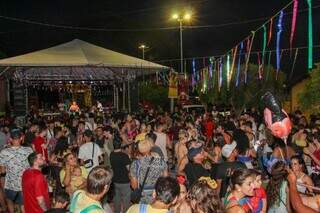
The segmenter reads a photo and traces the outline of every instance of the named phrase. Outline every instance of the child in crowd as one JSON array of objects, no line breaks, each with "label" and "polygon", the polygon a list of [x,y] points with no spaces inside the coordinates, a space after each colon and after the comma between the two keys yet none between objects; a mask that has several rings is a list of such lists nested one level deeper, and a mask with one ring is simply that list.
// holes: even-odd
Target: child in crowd
[{"label": "child in crowd", "polygon": [[267,208],[266,193],[265,189],[262,186],[262,175],[259,171],[252,169],[251,168],[252,175],[254,178],[254,196],[245,198],[246,200],[246,206],[247,204],[252,213],[255,213],[266,212]]},{"label": "child in crowd", "polygon": [[72,174],[71,178],[70,189],[69,189],[71,194],[75,191],[79,189],[81,185],[85,182],[85,180],[82,176],[82,172],[80,167],[78,166],[74,168]]}]

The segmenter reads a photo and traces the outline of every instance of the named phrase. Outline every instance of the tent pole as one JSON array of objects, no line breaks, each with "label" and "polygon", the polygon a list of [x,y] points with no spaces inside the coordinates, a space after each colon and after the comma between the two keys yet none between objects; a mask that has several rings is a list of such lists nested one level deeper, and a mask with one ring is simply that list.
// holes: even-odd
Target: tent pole
[{"label": "tent pole", "polygon": [[25,96],[26,108],[26,114],[28,114],[28,87],[26,84],[25,92]]},{"label": "tent pole", "polygon": [[114,83],[113,85],[113,108],[116,109],[116,89],[114,88],[116,88]]},{"label": "tent pole", "polygon": [[118,113],[119,111],[119,89],[117,85],[116,87],[116,107]]},{"label": "tent pole", "polygon": [[125,81],[123,81],[122,96],[123,99],[122,108],[124,112],[126,109],[126,85]]},{"label": "tent pole", "polygon": [[127,87],[128,99],[128,112],[131,113],[131,99],[130,95],[131,97],[130,90],[130,82],[128,79],[127,85],[128,83]]}]

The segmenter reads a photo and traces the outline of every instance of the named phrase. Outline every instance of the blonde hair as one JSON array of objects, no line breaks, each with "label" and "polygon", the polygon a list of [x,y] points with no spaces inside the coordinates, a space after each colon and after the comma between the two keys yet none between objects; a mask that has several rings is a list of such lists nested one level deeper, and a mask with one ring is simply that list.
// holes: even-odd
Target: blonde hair
[{"label": "blonde hair", "polygon": [[152,147],[152,144],[149,139],[147,139],[140,141],[138,144],[138,149],[141,154],[148,154],[150,151]]}]

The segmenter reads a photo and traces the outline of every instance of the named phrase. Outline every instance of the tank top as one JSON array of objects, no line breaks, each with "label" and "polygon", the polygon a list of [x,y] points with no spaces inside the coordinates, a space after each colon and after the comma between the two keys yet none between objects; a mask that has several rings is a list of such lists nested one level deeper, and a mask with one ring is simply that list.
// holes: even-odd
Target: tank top
[{"label": "tank top", "polygon": [[[306,191],[306,187],[304,186],[300,186],[302,185],[297,184],[297,191],[301,193],[305,193]],[[297,183],[302,183],[303,185],[303,177],[306,175],[304,174],[299,178],[297,178]]]}]

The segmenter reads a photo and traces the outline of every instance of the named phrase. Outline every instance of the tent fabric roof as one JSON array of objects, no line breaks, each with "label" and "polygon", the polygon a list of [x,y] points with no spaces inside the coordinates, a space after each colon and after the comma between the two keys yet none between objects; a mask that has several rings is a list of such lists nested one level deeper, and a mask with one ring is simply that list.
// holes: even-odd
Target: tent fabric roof
[{"label": "tent fabric roof", "polygon": [[146,68],[165,70],[169,69],[168,67],[144,60],[123,54],[107,49],[100,47],[78,39],[76,39],[69,42],[56,46],[47,49],[41,50],[26,54],[14,57],[4,59],[0,60],[0,66],[15,67],[53,67],[57,66],[61,67],[66,66],[93,66],[137,68],[141,69]]}]

